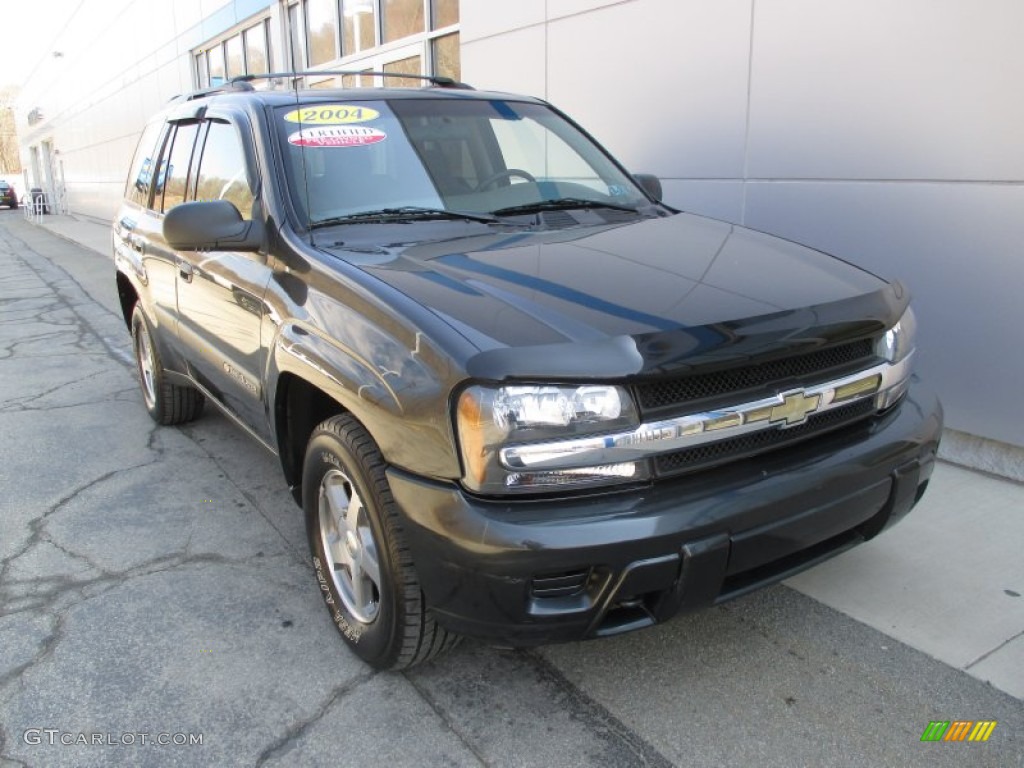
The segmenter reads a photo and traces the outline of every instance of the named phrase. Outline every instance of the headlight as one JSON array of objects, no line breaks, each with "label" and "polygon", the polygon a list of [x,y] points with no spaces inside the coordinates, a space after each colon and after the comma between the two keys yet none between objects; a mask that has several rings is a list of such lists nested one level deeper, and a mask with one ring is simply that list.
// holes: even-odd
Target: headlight
[{"label": "headlight", "polygon": [[557,471],[527,472],[501,464],[500,453],[502,448],[511,444],[595,434],[637,425],[638,421],[636,409],[628,393],[621,387],[602,385],[565,386],[547,385],[511,385],[499,387],[473,386],[461,393],[457,406],[456,420],[464,466],[464,481],[469,488],[482,493],[538,492],[555,488],[573,488],[627,481],[646,477],[646,462],[634,462],[603,466],[578,466]]},{"label": "headlight", "polygon": [[914,350],[917,324],[913,310],[909,306],[898,322],[890,329],[884,335],[876,344],[876,354],[892,363],[899,363]]},{"label": "headlight", "polygon": [[901,399],[908,389],[911,373],[911,362],[914,351],[917,324],[913,310],[909,306],[899,321],[876,342],[876,354],[892,364],[896,374],[893,378],[893,384],[876,394],[876,405],[879,410],[884,410],[894,405]]}]

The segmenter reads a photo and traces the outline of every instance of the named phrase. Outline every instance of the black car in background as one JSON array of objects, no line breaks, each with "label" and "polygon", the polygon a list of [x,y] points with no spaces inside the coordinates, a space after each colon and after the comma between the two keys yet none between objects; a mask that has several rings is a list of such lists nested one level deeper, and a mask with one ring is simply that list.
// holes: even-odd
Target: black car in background
[{"label": "black car in background", "polygon": [[482,92],[435,77],[429,87],[258,91],[246,80],[177,98],[143,131],[114,230],[117,290],[134,345],[145,405],[157,423],[174,424],[194,419],[209,401],[280,459],[285,478],[304,512],[316,584],[336,626],[355,652],[377,668],[403,667],[428,659],[465,635],[521,646],[612,635],[712,605],[782,579],[874,536],[907,513],[924,493],[934,465],[943,416],[935,396],[913,375],[915,321],[907,289],[823,253],[742,227],[677,211],[662,203],[658,179],[630,174],[565,114],[537,98]]}]

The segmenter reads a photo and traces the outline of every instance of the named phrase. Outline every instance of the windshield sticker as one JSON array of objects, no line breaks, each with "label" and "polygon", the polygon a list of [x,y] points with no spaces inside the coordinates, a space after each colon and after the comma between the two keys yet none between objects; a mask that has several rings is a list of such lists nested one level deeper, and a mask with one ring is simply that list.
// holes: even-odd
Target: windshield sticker
[{"label": "windshield sticker", "polygon": [[308,128],[292,133],[288,138],[288,142],[293,145],[303,147],[349,147],[370,145],[383,141],[387,136],[385,132],[381,130],[364,126],[326,126],[317,128]]},{"label": "windshield sticker", "polygon": [[379,117],[379,112],[368,107],[342,104],[328,104],[299,108],[284,115],[284,119],[289,122],[318,125],[332,125],[358,123],[374,120]]}]

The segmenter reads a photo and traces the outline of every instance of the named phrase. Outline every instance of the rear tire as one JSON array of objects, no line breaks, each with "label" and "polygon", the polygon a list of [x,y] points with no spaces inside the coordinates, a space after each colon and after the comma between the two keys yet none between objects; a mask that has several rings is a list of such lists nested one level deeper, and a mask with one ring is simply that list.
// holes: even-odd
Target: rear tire
[{"label": "rear tire", "polygon": [[132,334],[134,355],[145,407],[153,420],[162,425],[174,425],[194,420],[202,413],[205,397],[193,387],[173,384],[168,381],[147,321],[140,305],[136,303],[132,315]]},{"label": "rear tire", "polygon": [[383,458],[368,432],[350,415],[339,415],[323,421],[313,432],[306,451],[302,479],[303,503],[308,539],[319,588],[335,626],[354,653],[376,669],[400,669],[419,664],[455,646],[459,638],[438,625],[428,608],[416,575],[395,502],[386,479]]}]

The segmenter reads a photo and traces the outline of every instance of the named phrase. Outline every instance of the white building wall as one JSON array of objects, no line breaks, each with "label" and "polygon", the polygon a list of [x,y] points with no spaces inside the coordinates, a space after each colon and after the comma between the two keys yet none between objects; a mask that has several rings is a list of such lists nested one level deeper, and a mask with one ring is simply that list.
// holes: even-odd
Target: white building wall
[{"label": "white building wall", "polygon": [[[17,102],[16,116],[24,167],[31,167],[27,149],[52,140],[56,172],[62,167],[71,212],[107,219],[112,218],[120,201],[129,164],[144,122],[176,94],[193,90],[191,49],[272,5],[268,0],[176,0],[167,3],[150,0],[84,0],[52,47],[60,56],[46,56],[24,84]],[[27,114],[36,108],[43,114],[45,120],[30,127]],[[280,56],[280,40],[271,42],[274,57]],[[41,179],[32,179],[34,186],[46,186]]]},{"label": "white building wall", "polygon": [[1024,3],[1014,0],[616,0],[461,0],[463,79],[478,86],[547,97],[583,124],[631,169],[660,175],[670,204],[791,238],[828,251],[890,278],[901,278],[911,287],[920,321],[918,369],[938,391],[947,409],[947,427],[1024,447],[1024,423],[1017,399],[1024,376],[1024,301],[1018,297],[1024,284],[1024,55]]}]

